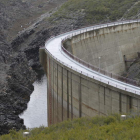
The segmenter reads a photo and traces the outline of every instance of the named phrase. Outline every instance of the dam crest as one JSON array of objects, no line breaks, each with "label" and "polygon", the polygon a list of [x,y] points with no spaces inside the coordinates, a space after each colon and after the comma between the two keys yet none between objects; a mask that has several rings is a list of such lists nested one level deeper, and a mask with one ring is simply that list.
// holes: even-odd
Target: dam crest
[{"label": "dam crest", "polygon": [[133,20],[131,21],[124,21],[104,24],[87,27],[80,29],[72,31],[53,37],[46,41],[44,48],[40,48],[40,61],[43,66],[47,76],[48,82],[47,81],[48,117],[48,125],[54,124],[65,120],[80,117],[90,117],[98,115],[108,115],[112,113],[129,113],[133,110],[138,112],[140,109],[140,93],[139,82],[133,80],[126,77],[122,77],[123,72],[127,71],[129,64],[125,60],[129,60],[134,59],[138,57],[137,53],[140,52],[140,20]]}]

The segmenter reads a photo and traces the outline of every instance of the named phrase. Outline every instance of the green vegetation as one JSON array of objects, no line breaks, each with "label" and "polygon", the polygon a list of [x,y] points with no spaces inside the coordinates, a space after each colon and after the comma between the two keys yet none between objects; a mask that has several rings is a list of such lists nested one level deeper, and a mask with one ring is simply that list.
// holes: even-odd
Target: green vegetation
[{"label": "green vegetation", "polygon": [[[31,130],[30,135],[27,140],[139,140],[140,138],[140,117],[133,117],[132,115],[130,119],[130,117],[125,120],[121,120],[120,115],[110,115],[112,116],[104,117],[100,117],[86,118],[76,119],[72,121],[65,121],[59,124],[51,126],[52,127],[46,128],[42,127]],[[22,130],[18,132],[11,130],[10,134],[4,135],[0,137],[0,140],[25,140],[26,138],[22,136],[23,131]]]},{"label": "green vegetation", "polygon": [[133,19],[137,18],[137,14],[139,13],[140,5],[140,1],[138,0],[69,0],[68,2],[64,3],[61,7],[51,18],[52,19],[53,19],[57,17],[57,21],[58,19],[67,18],[74,18],[74,15],[69,14],[71,13],[82,12],[85,14],[85,18],[88,23],[95,23],[112,21],[118,20],[122,18],[127,19]]}]

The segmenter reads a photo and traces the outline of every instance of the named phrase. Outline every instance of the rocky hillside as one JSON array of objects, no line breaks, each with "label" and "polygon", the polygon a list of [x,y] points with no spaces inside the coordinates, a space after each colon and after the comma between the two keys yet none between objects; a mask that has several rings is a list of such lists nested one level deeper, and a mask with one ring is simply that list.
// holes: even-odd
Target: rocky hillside
[{"label": "rocky hillside", "polygon": [[[1,0],[0,3],[0,59],[0,134],[8,133],[10,129],[14,129],[18,130],[25,127],[23,124],[23,120],[19,118],[19,114],[23,112],[27,108],[27,104],[30,99],[30,95],[34,89],[32,84],[36,79],[36,73],[32,69],[31,64],[32,66],[32,59],[29,63],[29,61],[32,57],[32,52],[37,53],[39,52],[31,48],[23,52],[18,45],[17,49],[15,49],[17,44],[21,45],[16,42],[16,45],[10,42],[17,36],[23,31],[25,30],[24,28],[31,26],[32,23],[36,21],[38,17],[48,11],[60,5],[64,0],[56,1],[51,1],[51,2],[43,0],[41,1],[36,1],[30,0],[26,1],[20,0]],[[32,30],[22,34],[23,38],[22,43],[31,35],[35,32]],[[21,43],[21,39],[17,41]]]},{"label": "rocky hillside", "polygon": [[[93,24],[109,22],[117,20],[136,19],[139,17],[140,0],[121,0],[123,1],[117,0],[95,0],[97,1],[89,0],[90,1],[84,0],[69,0],[64,4],[56,11],[52,11],[46,14],[48,15],[41,18],[41,21],[39,18],[39,22],[35,22],[33,25],[28,28],[14,39],[11,44],[13,49],[17,51],[21,49],[27,54],[27,56],[28,60],[32,63],[32,67],[35,63],[35,66],[37,66],[38,60],[38,52],[39,46],[43,46],[46,39],[47,39],[51,36],[54,35],[75,29],[85,26]],[[28,50],[32,49],[37,53],[33,53],[36,55],[33,55],[29,56]]]},{"label": "rocky hillside", "polygon": [[[19,119],[18,115],[24,110],[26,109],[29,98],[33,90],[32,84],[35,79],[35,69],[42,69],[39,63],[39,59],[38,54],[39,50],[39,46],[43,46],[46,39],[53,35],[56,35],[60,33],[75,29],[92,24],[108,22],[116,20],[131,19],[138,19],[140,11],[139,13],[140,4],[139,0],[74,0],[21,0],[1,0],[0,3],[0,66],[0,107],[0,134],[7,133],[10,129],[14,128],[18,130],[25,127],[23,124],[23,120]],[[61,6],[60,6],[63,2],[67,2]]]}]

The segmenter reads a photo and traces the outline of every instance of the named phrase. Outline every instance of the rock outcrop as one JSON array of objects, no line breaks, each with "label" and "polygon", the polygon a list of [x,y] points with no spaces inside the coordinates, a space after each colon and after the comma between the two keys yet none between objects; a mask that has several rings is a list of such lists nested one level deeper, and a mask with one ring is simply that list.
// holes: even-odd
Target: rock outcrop
[{"label": "rock outcrop", "polygon": [[[39,63],[39,46],[44,44],[45,39],[50,37],[49,32],[42,29],[43,34],[37,34],[36,30],[36,26],[39,25],[40,21],[37,22],[37,24],[33,24],[32,28],[25,30],[26,27],[30,27],[40,13],[48,7],[48,10],[57,6],[61,4],[64,0],[52,1],[49,3],[45,0],[38,1],[30,0],[26,1],[18,0],[11,0],[7,1],[3,0],[0,3],[0,61],[0,135],[8,133],[10,129],[15,129],[17,130],[25,128],[23,120],[19,118],[19,114],[20,114],[27,108],[27,104],[30,99],[30,95],[34,89],[32,84],[36,79],[37,75],[35,69],[43,70]],[[36,5],[40,4],[39,7]],[[42,2],[44,5],[42,6]]]},{"label": "rock outcrop", "polygon": [[36,74],[28,64],[28,62],[24,53],[20,53],[15,59],[12,55],[14,54],[7,50],[1,50],[0,65],[1,65],[0,70],[0,117],[0,135],[6,133],[11,129],[15,129],[18,130],[22,128],[24,129],[25,127],[23,124],[23,120],[19,118],[19,116],[18,115],[24,111],[27,107],[27,104],[30,99],[30,95],[34,89],[32,85],[36,78]]}]

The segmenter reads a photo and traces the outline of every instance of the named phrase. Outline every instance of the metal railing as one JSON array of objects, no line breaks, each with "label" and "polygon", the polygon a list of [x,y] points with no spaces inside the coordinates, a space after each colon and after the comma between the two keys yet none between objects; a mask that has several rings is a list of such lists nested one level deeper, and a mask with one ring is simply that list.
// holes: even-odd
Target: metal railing
[{"label": "metal railing", "polygon": [[[78,72],[78,73],[82,73],[82,75],[88,76],[87,77],[91,78],[104,83],[108,85],[110,85],[119,89],[124,90],[128,92],[130,92],[134,94],[134,97],[135,95],[140,95],[140,90],[139,90],[139,86],[138,83],[135,80],[129,79],[127,78],[127,82],[125,77],[122,77],[122,76],[118,76],[119,78],[118,77],[119,81],[126,82],[123,84],[123,83],[122,84],[118,82],[115,82],[111,80],[106,78],[106,79],[104,79],[101,76],[100,77],[97,75],[94,74],[94,76],[88,73],[82,71],[74,67],[73,67],[70,65],[64,62],[63,62],[55,56],[47,49],[47,47],[45,48],[45,50],[48,55],[48,56],[52,57],[56,61],[59,63],[71,69],[74,71]],[[76,58],[76,56],[74,56],[69,52],[63,46],[60,46],[63,47],[62,49],[62,51],[65,51],[65,50],[68,52],[68,54],[67,53],[65,53],[66,55],[71,55],[70,58],[73,57],[74,58],[75,57]],[[113,74],[113,75],[110,73],[109,72],[105,72],[106,76],[116,79],[116,78],[114,78],[116,76]],[[122,21],[122,24],[126,24],[126,22],[128,22],[128,23],[140,22],[140,20],[138,20],[137,21],[136,20],[134,21],[134,20],[130,21],[129,22],[128,21],[125,22],[125,21]],[[55,37],[52,38],[51,36],[49,39],[46,40],[45,45],[47,45],[48,43],[51,42]],[[94,66],[93,65],[94,71],[96,71],[99,72],[99,68]],[[106,27],[110,26],[109,23],[106,24],[107,26],[105,26],[105,24],[100,26],[96,26],[96,27],[103,27],[104,26]],[[131,85],[134,85],[134,86],[137,85],[138,86],[138,90],[137,87],[136,88],[135,87],[128,86],[128,84],[130,83]],[[79,61],[82,62],[83,61],[84,64],[87,63],[86,65],[88,66],[88,63],[87,62],[84,62],[83,60],[80,59]],[[71,37],[74,36],[73,34],[72,36],[67,36],[67,38],[64,38],[64,40],[61,41],[63,41],[69,37],[69,38]],[[57,37],[61,36],[62,34],[64,34],[64,33],[59,34]],[[91,28],[93,28],[94,31],[95,27],[92,26]],[[117,25],[115,22],[114,25],[111,25],[111,26]],[[78,31],[80,29],[74,30],[74,31]],[[91,67],[92,65],[89,64],[89,67]],[[66,33],[71,33],[71,31]],[[87,28],[91,26],[87,26]],[[103,73],[102,70],[100,72]],[[84,30],[87,31],[87,29]],[[78,33],[75,33],[75,34],[78,34]],[[82,30],[83,28],[81,28]],[[113,24],[113,23],[110,23]],[[120,25],[120,24],[117,24]],[[64,50],[63,49],[64,48]],[[127,84],[127,83],[129,83]],[[80,32],[81,33],[81,32]],[[81,60],[81,61],[80,60]],[[125,84],[126,83],[126,84]]]},{"label": "metal railing", "polygon": [[108,81],[108,79],[104,80],[98,77],[99,76],[94,76],[92,75],[79,70],[77,68],[73,67],[72,66],[65,63],[58,59],[53,55],[46,49],[45,49],[48,55],[61,64],[64,65],[69,68],[77,72],[82,74],[83,75],[87,76],[91,78],[102,82],[112,86],[120,89],[123,90],[133,93],[134,95],[137,94],[135,95],[140,95],[140,91],[136,90],[133,90],[128,87],[117,85],[119,84],[115,84],[112,82]]},{"label": "metal railing", "polygon": [[[135,86],[140,87],[140,83],[138,81],[128,78],[112,73],[111,73],[99,68],[99,67],[94,66],[90,64],[75,56],[65,49],[63,45],[64,43],[67,39],[71,39],[74,35],[70,36],[68,36],[62,40],[61,44],[61,48],[63,51],[65,53],[71,58],[81,64],[89,68],[90,69],[95,71],[99,73],[109,77],[120,81],[125,83],[130,84]],[[133,22],[129,20],[130,21],[124,21],[126,22],[122,21],[124,22],[118,24],[112,23],[114,25],[109,26],[112,27],[110,26],[120,25],[128,23],[139,23],[139,20],[134,21],[136,22],[133,21]],[[108,27],[108,23],[107,26],[101,25],[100,28],[107,27]],[[81,34],[81,33],[82,32],[78,33]],[[87,31],[86,29],[85,32]],[[93,29],[94,31],[94,28]]]}]

